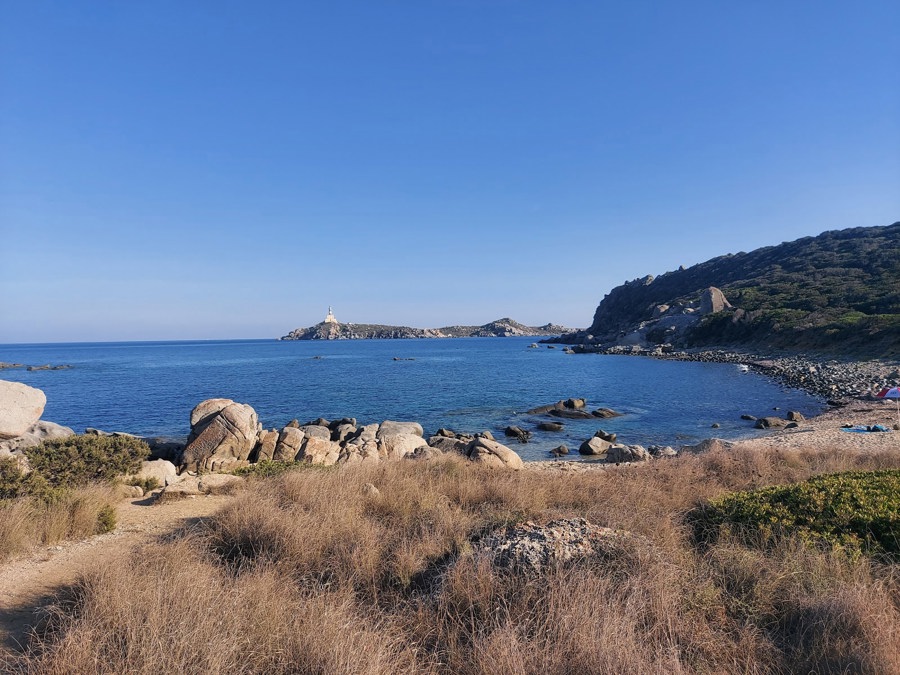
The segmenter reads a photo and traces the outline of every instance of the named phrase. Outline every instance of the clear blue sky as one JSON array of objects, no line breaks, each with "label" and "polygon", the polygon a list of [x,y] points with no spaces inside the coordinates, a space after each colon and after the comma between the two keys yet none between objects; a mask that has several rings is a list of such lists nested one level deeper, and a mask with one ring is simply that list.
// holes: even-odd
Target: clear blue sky
[{"label": "clear blue sky", "polygon": [[331,304],[339,320],[429,326],[485,322],[507,315],[523,322],[587,326],[603,294],[625,280],[834,229],[891,224],[900,218],[900,5],[895,1],[656,2],[364,1],[303,2],[0,0],[0,342],[273,337],[320,321]]}]

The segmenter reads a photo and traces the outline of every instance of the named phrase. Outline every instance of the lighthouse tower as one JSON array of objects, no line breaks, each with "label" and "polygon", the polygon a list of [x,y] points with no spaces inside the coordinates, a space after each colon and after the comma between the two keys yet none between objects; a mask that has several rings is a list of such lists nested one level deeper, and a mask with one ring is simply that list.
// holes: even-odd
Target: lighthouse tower
[{"label": "lighthouse tower", "polygon": [[337,324],[339,323],[335,317],[332,310],[332,306],[329,306],[328,311],[323,323],[330,324]]}]

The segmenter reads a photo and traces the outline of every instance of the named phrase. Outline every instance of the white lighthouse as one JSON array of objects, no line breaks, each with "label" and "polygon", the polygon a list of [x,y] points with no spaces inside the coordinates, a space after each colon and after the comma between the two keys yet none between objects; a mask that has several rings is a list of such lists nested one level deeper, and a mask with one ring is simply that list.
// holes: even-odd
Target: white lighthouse
[{"label": "white lighthouse", "polygon": [[339,323],[335,317],[332,310],[332,306],[329,306],[328,311],[323,323],[330,324],[337,324]]}]

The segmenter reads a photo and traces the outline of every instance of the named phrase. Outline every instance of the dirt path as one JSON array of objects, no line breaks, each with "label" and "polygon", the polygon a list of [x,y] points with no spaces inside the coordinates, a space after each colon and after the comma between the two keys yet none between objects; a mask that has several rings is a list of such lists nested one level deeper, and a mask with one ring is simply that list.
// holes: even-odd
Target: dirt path
[{"label": "dirt path", "polygon": [[53,601],[54,595],[62,588],[75,582],[82,571],[100,562],[124,555],[136,546],[152,541],[156,537],[192,524],[212,514],[232,498],[226,495],[200,496],[166,504],[155,504],[152,499],[124,499],[117,507],[117,528],[112,532],[80,541],[62,542],[57,545],[39,548],[0,565],[0,652],[17,649],[24,641],[30,628],[39,617],[40,609]]}]

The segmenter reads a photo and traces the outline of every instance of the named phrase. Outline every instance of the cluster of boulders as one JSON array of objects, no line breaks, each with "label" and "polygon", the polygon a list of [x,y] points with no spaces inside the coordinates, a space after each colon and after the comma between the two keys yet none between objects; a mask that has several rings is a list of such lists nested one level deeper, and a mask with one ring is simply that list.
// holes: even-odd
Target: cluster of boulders
[{"label": "cluster of boulders", "polygon": [[405,458],[426,459],[439,453],[456,452],[476,462],[489,466],[518,469],[522,467],[522,461],[518,454],[494,440],[489,432],[466,436],[442,428],[435,436],[425,439],[422,426],[416,422],[385,421],[379,424],[359,425],[353,417],[334,420],[319,419],[302,424],[295,419],[280,430],[263,428],[251,406],[226,399],[210,399],[199,404],[191,413],[191,432],[179,462],[182,471],[228,471],[259,461],[299,461],[317,465],[352,464]]}]

